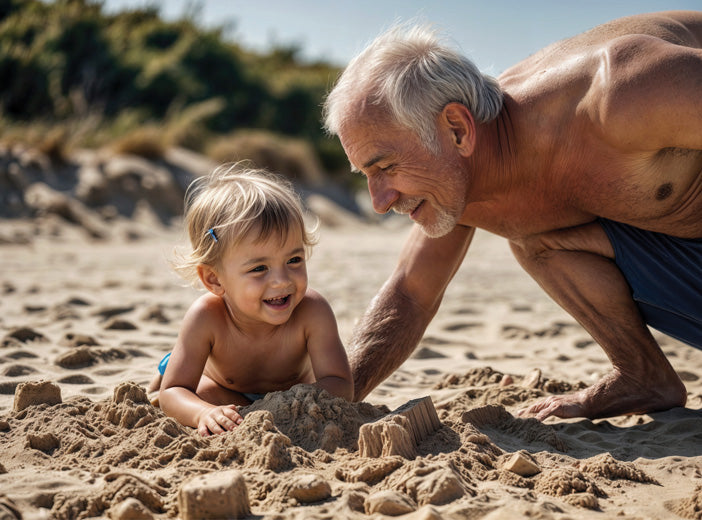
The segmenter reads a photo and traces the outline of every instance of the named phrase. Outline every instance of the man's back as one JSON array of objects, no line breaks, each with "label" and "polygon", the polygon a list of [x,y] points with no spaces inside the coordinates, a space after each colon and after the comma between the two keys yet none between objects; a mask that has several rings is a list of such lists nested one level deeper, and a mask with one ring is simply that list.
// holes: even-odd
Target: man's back
[{"label": "man's back", "polygon": [[[554,229],[578,224],[598,216],[621,221],[643,228],[684,237],[702,237],[702,114],[702,12],[668,12],[619,19],[572,38],[555,43],[506,71],[499,80],[506,93],[505,110],[514,132],[516,175],[543,186],[542,207],[556,207],[549,197],[567,201],[564,209],[545,225]],[[541,214],[538,218],[548,220],[550,216]]]},{"label": "man's back", "polygon": [[606,42],[622,36],[637,34],[652,36],[682,46],[698,48],[702,48],[702,11],[670,11],[638,15],[616,19],[569,38],[558,41],[538,51],[534,54],[505,71],[500,77],[500,81],[508,81],[513,75],[536,71],[551,66],[553,57],[568,54],[577,55],[581,54],[589,48],[599,48]]}]

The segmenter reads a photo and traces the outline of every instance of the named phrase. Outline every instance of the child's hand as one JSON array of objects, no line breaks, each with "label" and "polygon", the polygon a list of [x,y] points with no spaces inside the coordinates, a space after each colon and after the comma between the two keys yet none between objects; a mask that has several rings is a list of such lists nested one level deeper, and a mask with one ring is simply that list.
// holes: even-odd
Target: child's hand
[{"label": "child's hand", "polygon": [[232,430],[241,423],[243,419],[237,410],[236,404],[211,408],[202,413],[198,420],[198,432],[203,436],[208,436],[212,434],[217,434]]}]

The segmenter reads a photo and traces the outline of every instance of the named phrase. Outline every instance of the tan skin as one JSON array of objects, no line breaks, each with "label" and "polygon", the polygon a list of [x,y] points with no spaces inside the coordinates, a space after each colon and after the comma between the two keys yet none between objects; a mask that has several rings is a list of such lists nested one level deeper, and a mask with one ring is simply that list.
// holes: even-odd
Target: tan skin
[{"label": "tan skin", "polygon": [[[702,238],[702,12],[671,12],[620,19],[545,49],[506,71],[499,79],[505,94],[504,108],[496,120],[478,125],[465,105],[448,103],[436,118],[440,151],[436,156],[424,150],[414,134],[390,122],[381,108],[359,104],[338,135],[353,166],[365,174],[375,210],[384,213],[407,200],[424,202],[409,212],[416,223],[395,270],[367,310],[355,332],[351,357],[356,400],[362,399],[409,357],[438,308],[445,290],[466,254],[475,228],[482,228],[507,238],[518,261],[552,298],[579,321],[602,347],[612,363],[612,371],[589,388],[574,394],[549,397],[521,411],[523,416],[598,417],[666,409],[686,404],[686,389],[643,322],[625,279],[614,262],[614,250],[596,218],[601,217],[683,238]],[[456,216],[454,229],[440,238],[429,238],[422,230],[433,225],[439,207]],[[461,185],[460,196],[450,192]]]},{"label": "tan skin", "polygon": [[351,400],[353,391],[350,369],[332,309],[322,296],[308,286],[301,232],[283,241],[274,236],[263,241],[250,237],[228,250],[216,267],[202,264],[198,267],[199,278],[209,292],[197,299],[187,312],[160,387],[159,402],[165,413],[183,424],[195,427],[202,436],[230,431],[243,421],[236,407],[252,403],[242,393],[264,393],[283,390],[300,383],[314,384],[337,396]]}]

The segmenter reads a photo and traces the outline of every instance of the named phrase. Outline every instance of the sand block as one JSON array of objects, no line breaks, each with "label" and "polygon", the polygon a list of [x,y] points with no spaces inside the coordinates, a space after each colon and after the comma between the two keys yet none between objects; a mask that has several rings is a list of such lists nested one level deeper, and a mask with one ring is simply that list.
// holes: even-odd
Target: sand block
[{"label": "sand block", "polygon": [[502,468],[524,477],[529,477],[539,473],[541,471],[540,467],[522,453],[516,451]]},{"label": "sand block", "polygon": [[408,459],[414,459],[417,455],[416,446],[442,426],[430,397],[428,396],[409,401],[378,421],[362,425],[359,431],[359,454],[364,457],[376,457],[398,455]]},{"label": "sand block", "polygon": [[411,432],[416,444],[420,443],[430,435],[442,426],[430,396],[426,396],[409,401],[392,412],[392,415],[401,415],[407,418],[409,422]]},{"label": "sand block", "polygon": [[183,520],[226,518],[244,518],[250,514],[250,507],[245,480],[241,472],[234,470],[228,470],[200,475],[186,481],[179,490],[178,501],[180,516]]},{"label": "sand block", "polygon": [[407,418],[401,415],[392,415],[374,422],[365,424],[359,428],[359,456],[376,458],[397,455],[410,460],[417,456],[415,439],[411,432],[411,427]]},{"label": "sand block", "polygon": [[18,412],[30,406],[42,404],[54,405],[62,402],[60,387],[52,382],[46,381],[40,381],[36,382],[27,382],[21,383],[16,387],[14,398],[13,411]]}]

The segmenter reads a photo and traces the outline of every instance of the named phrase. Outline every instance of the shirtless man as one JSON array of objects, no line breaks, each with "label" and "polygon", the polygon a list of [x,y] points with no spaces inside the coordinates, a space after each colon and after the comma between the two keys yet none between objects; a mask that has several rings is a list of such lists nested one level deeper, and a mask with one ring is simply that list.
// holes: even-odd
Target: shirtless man
[{"label": "shirtless man", "polygon": [[431,30],[394,28],[382,35],[349,64],[325,102],[325,128],[339,137],[353,168],[365,174],[375,211],[406,213],[415,223],[396,268],[369,307],[353,335],[351,359],[356,400],[362,399],[409,357],[437,310],[446,288],[464,258],[476,227],[507,237],[517,259],[543,289],[590,333],[611,359],[612,371],[593,385],[575,394],[549,397],[520,412],[525,416],[598,417],[668,409],[686,404],[686,389],[647,327],[647,323],[691,345],[702,348],[702,32],[702,12],[667,12],[622,18],[550,46],[504,72],[497,81],[481,74],[469,60],[438,42]]}]

